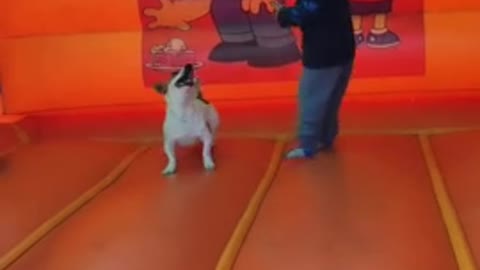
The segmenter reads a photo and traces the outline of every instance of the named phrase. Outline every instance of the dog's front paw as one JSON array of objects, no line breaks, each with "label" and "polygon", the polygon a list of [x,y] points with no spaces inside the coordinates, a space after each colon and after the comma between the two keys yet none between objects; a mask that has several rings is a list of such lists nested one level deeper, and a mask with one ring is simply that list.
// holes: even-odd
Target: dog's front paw
[{"label": "dog's front paw", "polygon": [[211,171],[209,170],[213,170],[215,169],[215,165],[214,161],[210,158],[206,158],[205,160],[204,158],[203,164],[204,162],[204,167],[205,169]]},{"label": "dog's front paw", "polygon": [[164,169],[162,173],[164,175],[170,175],[175,173],[176,171],[176,166],[173,164],[168,164]]}]

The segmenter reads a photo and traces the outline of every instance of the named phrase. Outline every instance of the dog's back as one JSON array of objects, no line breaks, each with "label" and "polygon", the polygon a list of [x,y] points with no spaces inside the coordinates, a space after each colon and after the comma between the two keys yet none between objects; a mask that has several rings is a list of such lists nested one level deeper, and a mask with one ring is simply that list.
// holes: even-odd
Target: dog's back
[{"label": "dog's back", "polygon": [[[207,105],[206,108],[206,117],[207,125],[210,130],[211,133],[215,136],[217,132],[220,122],[218,111],[216,109],[212,104],[208,103],[203,103]],[[204,101],[199,101],[202,102]]]},{"label": "dog's back", "polygon": [[196,85],[198,93],[196,102],[203,104],[203,106],[206,106],[206,118],[208,127],[212,133],[213,134],[215,135],[218,129],[220,122],[218,111],[216,109],[208,100],[204,98],[203,93],[200,82],[197,79],[196,84]]}]

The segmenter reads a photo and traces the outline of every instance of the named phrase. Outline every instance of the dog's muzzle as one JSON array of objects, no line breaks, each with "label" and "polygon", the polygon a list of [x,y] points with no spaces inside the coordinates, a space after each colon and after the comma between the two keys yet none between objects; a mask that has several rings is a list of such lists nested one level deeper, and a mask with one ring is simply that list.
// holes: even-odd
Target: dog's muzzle
[{"label": "dog's muzzle", "polygon": [[175,84],[178,87],[188,86],[191,87],[195,84],[194,75],[194,69],[192,64],[187,64],[183,69],[180,77]]}]

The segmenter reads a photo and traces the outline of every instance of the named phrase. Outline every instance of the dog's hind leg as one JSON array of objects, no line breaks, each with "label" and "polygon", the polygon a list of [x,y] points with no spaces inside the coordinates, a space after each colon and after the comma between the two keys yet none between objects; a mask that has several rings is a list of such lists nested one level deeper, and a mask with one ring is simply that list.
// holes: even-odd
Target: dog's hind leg
[{"label": "dog's hind leg", "polygon": [[213,140],[212,144],[214,144],[217,133],[219,127],[220,121],[218,112],[213,107],[208,111],[207,120],[208,127],[209,129],[211,134],[212,134]]},{"label": "dog's hind leg", "polygon": [[212,156],[213,138],[211,133],[209,132],[204,132],[206,133],[202,136],[203,148],[202,152],[203,162],[204,168],[207,170],[211,170],[215,169],[215,164]]},{"label": "dog's hind leg", "polygon": [[165,139],[164,144],[164,153],[166,154],[167,158],[167,164],[163,171],[163,175],[167,175],[175,173],[176,169],[176,165],[175,148],[175,141],[170,139]]}]

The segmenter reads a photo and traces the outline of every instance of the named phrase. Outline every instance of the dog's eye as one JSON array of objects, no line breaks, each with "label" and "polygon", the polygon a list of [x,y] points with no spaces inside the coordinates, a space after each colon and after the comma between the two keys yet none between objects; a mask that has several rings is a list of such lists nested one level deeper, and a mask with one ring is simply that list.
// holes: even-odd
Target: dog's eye
[{"label": "dog's eye", "polygon": [[176,87],[180,87],[191,86],[195,83],[191,80],[179,80],[181,81],[177,81],[175,84]]},{"label": "dog's eye", "polygon": [[185,82],[181,81],[177,81],[175,84],[176,87],[182,87],[186,85]]}]

